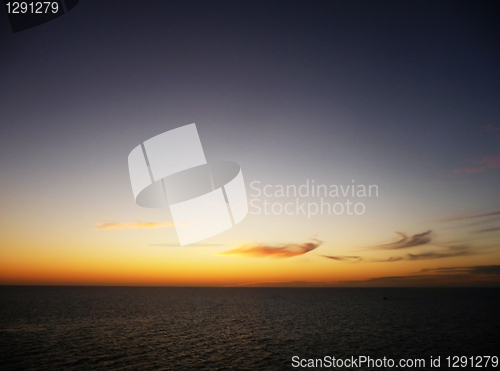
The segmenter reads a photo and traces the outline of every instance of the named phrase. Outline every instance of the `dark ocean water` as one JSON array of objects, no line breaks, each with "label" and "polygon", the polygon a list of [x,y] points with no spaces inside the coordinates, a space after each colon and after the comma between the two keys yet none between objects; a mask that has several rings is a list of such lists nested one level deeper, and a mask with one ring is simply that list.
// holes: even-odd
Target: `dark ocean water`
[{"label": "dark ocean water", "polygon": [[[366,356],[377,358],[422,358],[470,355],[500,355],[500,291],[496,289],[431,289],[227,288],[155,288],[133,287],[0,287],[0,370],[118,369],[125,370],[292,370],[292,356],[307,358]],[[359,369],[385,369],[364,367]]]}]

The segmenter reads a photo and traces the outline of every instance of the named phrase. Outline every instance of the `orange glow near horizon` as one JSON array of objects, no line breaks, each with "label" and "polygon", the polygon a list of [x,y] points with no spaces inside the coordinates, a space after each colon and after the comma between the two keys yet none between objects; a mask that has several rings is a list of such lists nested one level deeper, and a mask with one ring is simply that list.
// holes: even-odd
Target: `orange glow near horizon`
[{"label": "orange glow near horizon", "polygon": [[[321,227],[326,232],[315,238],[300,237],[313,235],[302,222],[249,216],[244,224],[207,241],[206,245],[177,246],[176,229],[163,221],[141,222],[103,223],[104,229],[97,229],[92,217],[83,215],[72,216],[57,224],[50,218],[25,213],[16,218],[3,218],[6,233],[2,235],[2,248],[0,252],[0,285],[111,285],[182,286],[408,286],[499,285],[500,277],[496,270],[474,269],[474,267],[493,266],[500,261],[500,253],[496,249],[496,238],[483,239],[475,245],[466,245],[433,243],[436,235],[451,240],[453,236],[440,232],[427,233],[428,228],[422,228],[403,236],[392,232],[379,233],[372,220],[365,221],[356,219],[351,225],[341,219],[330,232],[326,219],[314,224],[314,229]],[[356,228],[367,230],[367,234],[355,233]],[[259,235],[259,243],[251,240],[253,235]],[[27,225],[32,229],[26,234]],[[23,228],[19,228],[21,216]],[[32,221],[23,216],[30,215]],[[284,225],[290,227],[279,230]]]},{"label": "orange glow near horizon", "polygon": [[[325,258],[314,251],[304,255],[278,259],[270,257],[224,256],[217,252],[208,252],[203,249],[152,247],[139,249],[115,248],[83,250],[79,247],[75,247],[76,252],[71,253],[66,250],[50,248],[32,250],[28,253],[22,249],[17,251],[10,249],[11,254],[7,257],[4,250],[0,266],[0,284],[45,285],[107,285],[182,286],[266,286],[380,286],[401,285],[398,283],[369,281],[377,277],[406,276],[427,277],[420,273],[424,268],[429,269],[427,261],[417,262],[410,261],[377,263],[338,263]],[[484,276],[466,281],[460,279],[456,284],[488,284],[494,276]],[[470,257],[469,265],[488,265],[483,257]],[[442,272],[436,276],[444,278],[438,284],[448,285],[453,284]],[[459,266],[464,263],[454,258],[449,262],[450,266]],[[223,251],[233,250],[224,246]],[[411,280],[406,285],[414,285]],[[423,285],[433,285],[425,281]]]}]

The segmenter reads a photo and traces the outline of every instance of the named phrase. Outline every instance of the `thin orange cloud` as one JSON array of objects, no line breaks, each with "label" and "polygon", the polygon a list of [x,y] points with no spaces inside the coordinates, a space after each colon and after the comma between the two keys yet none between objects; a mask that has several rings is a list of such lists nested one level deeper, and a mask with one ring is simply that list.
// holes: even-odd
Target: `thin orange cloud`
[{"label": "thin orange cloud", "polygon": [[257,245],[259,246],[244,246],[221,253],[220,255],[234,255],[254,257],[288,258],[305,254],[315,249],[321,245],[322,241],[314,239],[314,242],[309,242],[301,244],[289,244],[281,246]]},{"label": "thin orange cloud", "polygon": [[124,223],[106,222],[96,223],[96,230],[116,230],[139,229],[147,229],[164,228],[173,227],[175,223],[171,222],[144,222]]}]

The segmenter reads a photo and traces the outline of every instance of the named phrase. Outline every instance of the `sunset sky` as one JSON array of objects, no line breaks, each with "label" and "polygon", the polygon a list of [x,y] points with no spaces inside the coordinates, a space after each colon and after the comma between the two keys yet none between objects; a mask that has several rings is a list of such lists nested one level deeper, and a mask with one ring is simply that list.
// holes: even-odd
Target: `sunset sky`
[{"label": "sunset sky", "polygon": [[[211,1],[126,2],[82,0],[71,12],[45,24],[12,34],[4,8],[0,13],[0,284],[229,286],[500,286],[500,10],[497,2],[360,1]],[[230,230],[193,245],[180,246],[169,209],[144,209],[134,202],[126,159],[133,148],[157,134],[195,122],[208,161],[229,160],[241,165],[249,200],[258,198],[250,184],[299,186],[309,182],[327,185],[377,185],[378,197],[341,197],[324,199],[329,202],[363,202],[367,208],[363,215],[258,215],[252,207],[246,218]],[[269,203],[295,202],[294,198],[266,197]],[[299,202],[320,202],[318,197],[305,197]]]}]

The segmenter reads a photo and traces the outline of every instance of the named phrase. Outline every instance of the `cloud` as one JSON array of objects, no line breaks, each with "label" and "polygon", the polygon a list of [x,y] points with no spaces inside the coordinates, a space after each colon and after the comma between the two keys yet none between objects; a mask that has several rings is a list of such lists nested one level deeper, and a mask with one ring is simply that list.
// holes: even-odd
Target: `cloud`
[{"label": "cloud", "polygon": [[[394,256],[387,258],[379,259],[379,258],[355,256],[337,256],[321,255],[324,257],[335,261],[352,262],[379,263],[387,263],[401,261],[409,261],[426,260],[447,258],[452,257],[476,255],[481,253],[478,249],[468,245],[451,245],[447,246],[441,246],[440,249],[435,249],[431,251],[426,251],[419,253],[409,253],[403,256]],[[415,235],[417,236],[421,236],[425,234]],[[445,247],[445,251],[441,249]]]},{"label": "cloud", "polygon": [[479,214],[469,215],[456,217],[448,218],[440,220],[440,222],[447,222],[463,220],[478,218],[481,218],[493,216],[500,216],[500,211],[494,211],[494,212]]},{"label": "cloud", "polygon": [[254,257],[288,258],[305,254],[315,249],[321,245],[322,241],[314,239],[314,242],[309,242],[301,244],[289,244],[281,246],[257,245],[259,246],[244,246],[221,253],[220,255],[236,255]]},{"label": "cloud", "polygon": [[476,222],[472,222],[464,225],[460,225],[459,227],[467,227],[481,225],[487,224],[495,221],[500,220],[500,216],[495,216],[493,217],[489,217],[486,219],[481,220]]},{"label": "cloud", "polygon": [[359,256],[338,256],[320,255],[326,258],[338,261],[345,261],[358,262],[363,260],[363,258]]},{"label": "cloud", "polygon": [[484,168],[482,167],[468,167],[466,168],[458,168],[453,170],[454,173],[461,174],[471,174],[484,171]]},{"label": "cloud", "polygon": [[355,286],[396,287],[394,286],[404,287],[415,286],[413,287],[430,286],[500,286],[500,265],[490,265],[488,266],[445,267],[420,270],[420,274],[415,274],[403,276],[389,276],[375,277],[364,280],[342,281],[338,282],[337,285],[344,286]]},{"label": "cloud", "polygon": [[422,269],[420,272],[422,273],[431,272],[446,273],[444,274],[451,273],[458,273],[473,274],[500,275],[500,265],[491,265],[487,266],[477,266],[455,267],[442,267],[438,268]]},{"label": "cloud", "polygon": [[376,259],[370,261],[374,262],[394,262],[404,260],[404,258],[399,256],[394,256],[396,257],[391,257],[384,259]]},{"label": "cloud", "polygon": [[360,256],[338,256],[320,255],[323,257],[333,260],[337,261],[354,262],[352,263],[359,262],[394,262],[399,261],[405,259],[402,257],[391,257],[383,259],[368,258],[364,258]]},{"label": "cloud", "polygon": [[469,255],[473,255],[472,251],[465,250],[464,251],[460,251],[444,253],[434,252],[427,252],[419,254],[408,254],[407,259],[411,261],[416,260],[422,260],[437,259],[453,257],[460,256]]},{"label": "cloud", "polygon": [[488,275],[492,274],[494,275],[499,274],[500,276],[500,265],[490,265],[488,266],[476,266],[470,267],[471,269],[469,273],[472,274],[488,274]]},{"label": "cloud", "polygon": [[451,245],[447,246],[440,246],[446,248],[446,250],[438,250],[428,251],[416,254],[407,254],[404,258],[404,260],[414,261],[419,260],[423,260],[438,259],[454,257],[465,256],[477,255],[485,253],[483,248],[474,247],[469,245]]},{"label": "cloud", "polygon": [[476,231],[475,233],[484,233],[491,232],[500,231],[500,227],[495,227],[491,228],[488,228]]},{"label": "cloud", "polygon": [[437,184],[444,184],[461,185],[465,185],[470,184],[470,181],[467,180],[463,181],[443,181],[439,180],[441,181],[437,181]]},{"label": "cloud", "polygon": [[482,129],[483,129],[487,132],[495,132],[500,131],[500,127],[495,127],[491,124],[489,125],[483,126]]},{"label": "cloud", "polygon": [[483,158],[480,162],[483,165],[488,168],[496,168],[500,167],[500,155],[495,155],[497,156],[488,156]]},{"label": "cloud", "polygon": [[494,155],[490,156],[486,156],[478,161],[474,161],[472,166],[454,169],[453,172],[460,174],[470,174],[484,171],[490,169],[492,169],[500,167],[500,155]]},{"label": "cloud", "polygon": [[396,242],[388,244],[375,246],[374,248],[379,249],[399,249],[412,247],[427,244],[432,240],[431,235],[432,231],[430,229],[429,231],[409,237],[405,234],[401,232],[395,232],[403,238]]},{"label": "cloud", "polygon": [[173,227],[175,223],[171,222],[144,222],[124,223],[106,222],[96,223],[96,230],[116,230],[139,229],[145,229],[164,228]]}]

